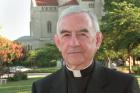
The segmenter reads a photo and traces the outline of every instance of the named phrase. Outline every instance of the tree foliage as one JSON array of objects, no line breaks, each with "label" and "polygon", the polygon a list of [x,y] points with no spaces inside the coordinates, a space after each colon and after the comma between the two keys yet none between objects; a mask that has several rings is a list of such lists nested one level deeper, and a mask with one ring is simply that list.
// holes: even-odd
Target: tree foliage
[{"label": "tree foliage", "polygon": [[114,3],[112,2],[120,3],[125,1],[125,2],[133,4],[137,7],[140,7],[140,0],[105,0],[105,6],[104,4],[105,10],[105,12],[111,11],[115,8],[117,7],[111,3]]},{"label": "tree foliage", "polygon": [[0,63],[2,64],[7,63],[18,60],[22,59],[24,56],[24,48],[22,47],[23,46],[15,42],[13,42],[5,38],[1,37],[0,38]]},{"label": "tree foliage", "polygon": [[58,50],[54,44],[46,44],[46,46],[45,47],[34,50],[31,50],[29,53],[28,59],[29,57],[28,61],[32,62],[33,65],[44,67],[44,66],[48,67],[51,66],[55,66],[56,65],[56,61],[61,58],[61,55]]},{"label": "tree foliage", "polygon": [[132,50],[132,54],[135,56],[140,57],[140,43],[137,47]]},{"label": "tree foliage", "polygon": [[[132,49],[136,46],[137,46],[140,40],[140,25],[139,27],[140,21],[140,8],[136,7],[132,4],[126,3],[128,2],[125,2],[121,3],[113,3],[117,8],[110,12],[109,12],[107,16],[111,18],[107,21],[107,23],[105,29],[108,34],[108,32],[111,33],[107,35],[111,35],[108,37],[111,37],[113,41],[110,42],[113,44],[114,48],[123,48]],[[106,30],[111,30],[109,31]]]},{"label": "tree foliage", "polygon": [[[138,46],[140,43],[140,25],[139,27],[140,21],[140,8],[135,5],[131,3],[124,2],[117,3],[119,2],[113,2],[111,3],[114,7],[107,12],[106,13],[105,17],[103,17],[102,24],[101,23],[101,28],[103,32],[104,38],[103,44],[101,48],[102,52],[105,51],[107,51],[105,55],[108,55],[113,58],[118,57],[125,57],[125,58],[129,56],[134,54],[138,54],[136,50],[137,50]],[[128,54],[123,54],[126,53]]]}]

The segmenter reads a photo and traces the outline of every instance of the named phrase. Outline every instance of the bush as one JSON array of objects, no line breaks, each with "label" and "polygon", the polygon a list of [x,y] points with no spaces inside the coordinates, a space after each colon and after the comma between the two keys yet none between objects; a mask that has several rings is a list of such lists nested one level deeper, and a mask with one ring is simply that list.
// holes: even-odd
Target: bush
[{"label": "bush", "polygon": [[56,66],[57,63],[56,63],[59,58],[60,60],[61,56],[61,55],[59,51],[54,44],[46,44],[46,46],[45,47],[34,50],[29,51],[27,59],[27,62],[31,62],[28,64],[31,64],[31,66],[46,67],[52,67]]},{"label": "bush", "polygon": [[132,66],[132,70],[133,70],[135,74],[140,74],[140,66]]},{"label": "bush", "polygon": [[16,81],[23,80],[27,80],[27,73],[20,72],[16,72],[13,77],[9,77],[8,80],[11,81]]}]

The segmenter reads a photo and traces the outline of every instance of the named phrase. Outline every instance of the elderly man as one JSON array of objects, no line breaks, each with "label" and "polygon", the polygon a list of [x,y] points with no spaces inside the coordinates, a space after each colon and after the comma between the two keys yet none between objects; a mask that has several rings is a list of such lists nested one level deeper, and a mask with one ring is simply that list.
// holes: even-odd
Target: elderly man
[{"label": "elderly man", "polygon": [[55,36],[55,43],[62,55],[64,60],[64,67],[55,73],[33,83],[32,89],[32,93],[140,93],[138,84],[136,78],[130,75],[121,73],[113,70],[111,70],[102,66],[98,63],[94,61],[94,57],[101,44],[102,40],[102,34],[100,31],[97,19],[95,15],[95,14],[83,9],[79,6],[71,6],[63,11],[59,18],[57,25],[57,33]]}]

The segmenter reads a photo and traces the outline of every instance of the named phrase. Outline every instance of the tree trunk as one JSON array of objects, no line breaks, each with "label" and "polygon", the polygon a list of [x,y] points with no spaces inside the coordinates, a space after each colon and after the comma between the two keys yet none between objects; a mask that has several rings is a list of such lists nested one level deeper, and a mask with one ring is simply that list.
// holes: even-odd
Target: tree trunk
[{"label": "tree trunk", "polygon": [[131,56],[129,56],[129,61],[128,59],[129,65],[129,72],[131,75],[132,71],[132,65],[131,60]]},{"label": "tree trunk", "polygon": [[133,56],[133,65],[135,66],[136,65],[135,56]]},{"label": "tree trunk", "polygon": [[107,57],[108,61],[108,68],[111,68],[111,61],[109,57]]}]

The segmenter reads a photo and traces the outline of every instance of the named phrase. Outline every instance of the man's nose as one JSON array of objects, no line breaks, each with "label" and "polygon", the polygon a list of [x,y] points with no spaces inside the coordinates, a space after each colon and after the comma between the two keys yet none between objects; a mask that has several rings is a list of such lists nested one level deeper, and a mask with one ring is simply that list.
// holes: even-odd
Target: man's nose
[{"label": "man's nose", "polygon": [[73,46],[78,46],[79,45],[79,41],[75,35],[74,34],[71,38],[70,45]]}]

